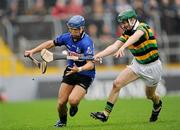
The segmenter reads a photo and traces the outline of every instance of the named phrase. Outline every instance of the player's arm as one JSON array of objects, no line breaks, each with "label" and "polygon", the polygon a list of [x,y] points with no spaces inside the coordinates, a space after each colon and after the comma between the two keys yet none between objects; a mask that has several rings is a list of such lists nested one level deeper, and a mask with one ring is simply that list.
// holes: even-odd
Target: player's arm
[{"label": "player's arm", "polygon": [[74,73],[88,70],[92,70],[95,66],[93,62],[91,61],[86,61],[88,62],[84,65],[80,67],[74,66],[71,68],[69,66],[70,71],[66,74],[66,76]]},{"label": "player's arm", "polygon": [[93,62],[88,60],[87,59],[87,63],[85,65],[78,68],[80,72],[81,71],[90,70],[94,69],[95,66]]},{"label": "player's arm", "polygon": [[121,47],[115,54],[115,56],[116,58],[121,57],[125,55],[124,50],[124,49],[138,41],[140,38],[141,37],[145,34],[144,33],[142,30],[138,30],[130,37],[129,38]]},{"label": "player's arm", "polygon": [[47,49],[51,48],[55,46],[53,40],[49,40],[49,41],[44,42],[35,48],[31,50],[35,53],[39,52],[43,49],[46,48]]},{"label": "player's arm", "polygon": [[107,48],[100,52],[95,55],[95,60],[97,58],[101,58],[112,54],[116,52],[123,44],[123,42],[119,40],[116,40],[113,44],[107,47]]},{"label": "player's arm", "polygon": [[32,54],[34,54],[41,51],[41,50],[45,48],[48,49],[54,47],[55,45],[53,40],[49,40],[47,41],[42,43],[38,46],[30,50],[25,51],[24,55],[27,56],[32,56]]},{"label": "player's arm", "polygon": [[122,47],[125,48],[126,48],[131,45],[138,41],[140,38],[141,37],[145,34],[144,33],[142,30],[138,30],[130,37],[129,38]]}]

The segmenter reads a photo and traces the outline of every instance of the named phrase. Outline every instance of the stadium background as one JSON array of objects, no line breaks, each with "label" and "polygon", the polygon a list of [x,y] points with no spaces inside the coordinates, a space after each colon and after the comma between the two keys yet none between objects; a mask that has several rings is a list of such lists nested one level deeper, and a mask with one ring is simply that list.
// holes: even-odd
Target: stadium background
[{"label": "stadium background", "polygon": [[[27,59],[23,55],[25,50],[33,48],[42,42],[53,38],[59,34],[67,31],[66,24],[67,19],[71,16],[77,14],[83,15],[86,20],[86,31],[92,38],[95,44],[96,52],[100,51],[113,42],[122,32],[116,21],[117,14],[123,10],[129,8],[134,8],[139,16],[139,20],[146,22],[153,28],[157,38],[162,62],[163,62],[165,70],[161,84],[158,88],[159,95],[174,94],[178,94],[180,90],[179,86],[180,82],[180,31],[179,27],[180,19],[180,0],[1,0],[0,5],[0,95],[2,95],[10,101],[14,101],[29,100],[41,98],[49,98],[56,97],[62,73],[65,66],[65,61],[58,61],[48,64],[48,69],[46,74],[42,75],[38,69]],[[103,64],[97,66],[97,77],[92,87],[85,98],[94,99],[103,99],[108,95],[112,82],[115,77],[126,65],[130,63],[132,57],[127,50],[127,55],[120,59],[116,59],[111,56],[104,58]],[[144,84],[139,80],[130,85],[121,92],[121,96],[136,97],[144,97],[143,88]],[[51,50],[57,52],[64,50],[64,48],[56,48]],[[35,55],[36,58],[40,59],[39,55]]]}]

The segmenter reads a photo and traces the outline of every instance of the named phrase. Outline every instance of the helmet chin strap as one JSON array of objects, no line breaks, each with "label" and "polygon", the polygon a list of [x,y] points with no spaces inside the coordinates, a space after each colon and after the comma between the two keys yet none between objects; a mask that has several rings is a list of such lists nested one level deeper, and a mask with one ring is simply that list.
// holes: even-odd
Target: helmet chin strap
[{"label": "helmet chin strap", "polygon": [[84,30],[80,35],[79,37],[73,38],[72,36],[73,40],[74,42],[75,40],[75,42],[83,38],[85,34]]}]

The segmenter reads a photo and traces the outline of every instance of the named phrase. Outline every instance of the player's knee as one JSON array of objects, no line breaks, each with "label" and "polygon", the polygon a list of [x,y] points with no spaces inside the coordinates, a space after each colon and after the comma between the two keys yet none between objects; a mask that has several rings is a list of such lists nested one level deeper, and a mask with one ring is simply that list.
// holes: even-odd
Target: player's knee
[{"label": "player's knee", "polygon": [[114,80],[113,85],[113,89],[117,91],[119,91],[121,89],[122,85],[122,83],[116,80]]},{"label": "player's knee", "polygon": [[73,106],[77,105],[79,102],[80,101],[76,98],[74,98],[70,97],[69,100],[68,100],[70,105]]}]

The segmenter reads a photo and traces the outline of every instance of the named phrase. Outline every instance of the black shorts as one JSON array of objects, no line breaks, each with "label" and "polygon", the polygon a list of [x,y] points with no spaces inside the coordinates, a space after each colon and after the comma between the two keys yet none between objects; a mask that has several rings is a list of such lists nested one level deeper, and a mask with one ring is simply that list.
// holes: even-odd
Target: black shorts
[{"label": "black shorts", "polygon": [[94,79],[94,78],[84,75],[78,74],[79,73],[74,73],[70,75],[66,76],[64,75],[68,72],[66,71],[70,71],[71,70],[67,67],[64,72],[63,76],[62,83],[65,83],[71,85],[79,85],[87,91],[87,90],[90,86],[92,83]]}]

